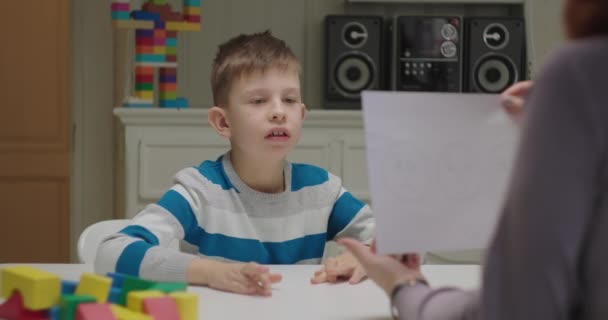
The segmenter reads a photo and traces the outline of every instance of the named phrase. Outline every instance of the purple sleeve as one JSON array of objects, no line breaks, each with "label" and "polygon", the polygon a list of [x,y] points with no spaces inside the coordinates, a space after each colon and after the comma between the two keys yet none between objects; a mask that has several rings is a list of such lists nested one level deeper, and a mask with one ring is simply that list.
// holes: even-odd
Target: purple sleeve
[{"label": "purple sleeve", "polygon": [[483,294],[481,300],[482,319],[571,319],[584,294],[580,279],[580,265],[589,226],[596,210],[600,192],[599,184],[604,158],[606,110],[605,97],[607,64],[605,58],[606,44],[596,48],[594,41],[580,41],[563,48],[545,68],[537,81],[526,106],[527,117],[524,124],[522,139],[502,215],[488,254],[483,281]]},{"label": "purple sleeve", "polygon": [[479,296],[476,290],[469,291],[446,287],[444,288],[435,289],[422,285],[410,287],[405,287],[398,291],[393,300],[393,304],[398,310],[400,319],[414,320],[423,319],[438,319],[447,320],[456,319],[461,320],[478,319],[478,300]]}]

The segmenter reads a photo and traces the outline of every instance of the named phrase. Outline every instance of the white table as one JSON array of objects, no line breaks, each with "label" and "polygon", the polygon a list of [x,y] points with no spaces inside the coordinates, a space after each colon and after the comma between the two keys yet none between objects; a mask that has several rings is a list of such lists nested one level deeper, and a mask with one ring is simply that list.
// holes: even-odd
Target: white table
[{"label": "white table", "polygon": [[[218,291],[203,287],[189,287],[188,291],[199,293],[199,319],[303,319],[366,319],[373,320],[390,319],[389,302],[384,292],[371,281],[367,280],[357,285],[351,285],[347,283],[310,285],[310,278],[319,267],[315,265],[277,265],[271,266],[271,271],[280,273],[284,276],[281,283],[274,285],[272,297],[247,296]],[[479,286],[481,268],[476,265],[422,265],[422,271],[433,286],[456,286],[464,288],[475,288]],[[92,265],[76,264],[29,264],[29,265],[55,273],[63,279],[78,281],[82,272],[92,272]],[[1,269],[12,264],[0,264]]]}]

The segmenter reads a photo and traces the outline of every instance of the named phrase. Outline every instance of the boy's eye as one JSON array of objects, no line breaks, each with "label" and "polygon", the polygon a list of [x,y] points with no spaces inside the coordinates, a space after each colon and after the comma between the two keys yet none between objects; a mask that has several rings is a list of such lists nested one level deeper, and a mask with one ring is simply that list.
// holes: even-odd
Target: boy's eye
[{"label": "boy's eye", "polygon": [[292,104],[297,103],[297,99],[293,98],[286,98],[283,100],[287,103]]},{"label": "boy's eye", "polygon": [[255,98],[257,99],[253,99],[252,98],[251,103],[256,104],[260,104],[264,103],[264,99],[260,98]]}]

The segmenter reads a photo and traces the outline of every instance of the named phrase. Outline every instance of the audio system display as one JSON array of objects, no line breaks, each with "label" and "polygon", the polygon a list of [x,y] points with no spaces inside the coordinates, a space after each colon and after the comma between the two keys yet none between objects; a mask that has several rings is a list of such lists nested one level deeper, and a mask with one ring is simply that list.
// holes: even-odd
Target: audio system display
[{"label": "audio system display", "polygon": [[392,33],[394,38],[393,65],[392,89],[403,91],[433,91],[456,92],[462,91],[462,23],[460,17],[399,16],[394,21]]}]

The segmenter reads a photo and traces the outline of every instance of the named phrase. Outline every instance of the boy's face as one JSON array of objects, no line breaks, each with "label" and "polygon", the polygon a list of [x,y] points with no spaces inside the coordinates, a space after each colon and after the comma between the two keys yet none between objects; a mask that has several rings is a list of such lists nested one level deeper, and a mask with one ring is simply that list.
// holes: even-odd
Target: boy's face
[{"label": "boy's face", "polygon": [[292,68],[285,70],[274,68],[261,72],[255,72],[240,78],[232,84],[228,98],[228,106],[225,110],[225,114],[230,130],[229,136],[233,149],[258,159],[268,157],[276,159],[285,158],[290,150],[296,145],[299,140],[303,121],[305,116],[305,107],[301,100],[300,83],[297,71]]}]

